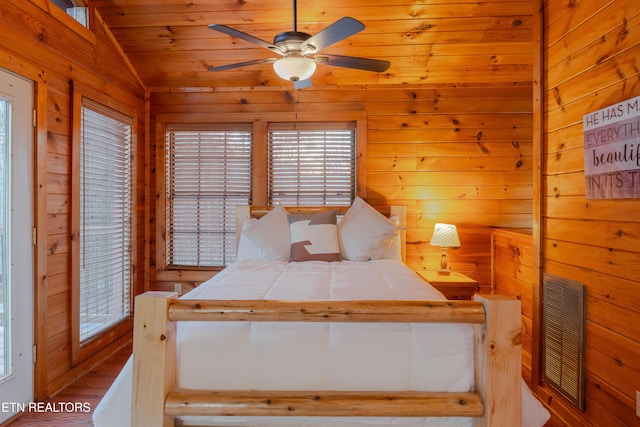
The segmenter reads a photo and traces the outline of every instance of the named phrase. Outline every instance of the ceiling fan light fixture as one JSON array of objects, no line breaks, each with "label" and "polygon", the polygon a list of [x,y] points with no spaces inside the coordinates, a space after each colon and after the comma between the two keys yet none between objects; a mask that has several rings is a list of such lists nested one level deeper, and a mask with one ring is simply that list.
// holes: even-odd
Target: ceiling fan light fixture
[{"label": "ceiling fan light fixture", "polygon": [[291,81],[301,81],[310,78],[316,70],[316,63],[310,59],[300,56],[290,56],[288,57],[281,58],[274,62],[273,67],[277,75],[283,79]]}]

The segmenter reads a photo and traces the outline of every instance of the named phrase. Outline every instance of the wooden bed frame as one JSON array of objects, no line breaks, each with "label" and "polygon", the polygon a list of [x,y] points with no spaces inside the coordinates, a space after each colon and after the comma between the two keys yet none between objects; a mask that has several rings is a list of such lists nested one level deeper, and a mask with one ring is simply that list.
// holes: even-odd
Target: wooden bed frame
[{"label": "wooden bed frame", "polygon": [[[174,426],[175,416],[367,416],[412,417],[441,416],[474,417],[476,427],[520,427],[522,418],[520,327],[520,301],[496,295],[476,295],[475,301],[408,301],[404,300],[324,301],[234,300],[180,300],[175,292],[148,292],[136,297],[134,325],[132,427]],[[469,323],[474,325],[475,392],[392,392],[276,391],[193,391],[176,389],[176,325],[178,321],[257,321],[452,323]]]}]

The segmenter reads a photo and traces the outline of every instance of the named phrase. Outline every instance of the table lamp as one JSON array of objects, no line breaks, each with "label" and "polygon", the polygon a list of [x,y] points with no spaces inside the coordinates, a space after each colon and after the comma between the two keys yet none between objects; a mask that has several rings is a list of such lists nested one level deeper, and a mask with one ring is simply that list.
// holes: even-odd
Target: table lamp
[{"label": "table lamp", "polygon": [[447,248],[452,247],[457,248],[461,246],[455,225],[442,223],[435,223],[434,231],[429,245],[442,247],[441,248],[442,253],[440,266],[441,268],[438,272],[439,275],[450,275],[450,272],[447,268],[447,260],[446,258]]}]

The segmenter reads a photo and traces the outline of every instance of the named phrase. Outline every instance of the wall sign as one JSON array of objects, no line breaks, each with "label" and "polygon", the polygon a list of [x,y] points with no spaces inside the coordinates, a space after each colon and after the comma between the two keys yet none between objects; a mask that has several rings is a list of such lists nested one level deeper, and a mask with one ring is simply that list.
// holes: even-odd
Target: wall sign
[{"label": "wall sign", "polygon": [[640,198],[640,96],[604,108],[583,116],[584,148],[584,162],[586,193],[586,199],[605,199]]}]

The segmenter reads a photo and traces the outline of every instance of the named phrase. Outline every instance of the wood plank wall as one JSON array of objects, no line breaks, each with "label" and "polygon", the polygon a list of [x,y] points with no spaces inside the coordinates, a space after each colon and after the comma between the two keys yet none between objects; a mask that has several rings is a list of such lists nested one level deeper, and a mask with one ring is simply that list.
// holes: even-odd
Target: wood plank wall
[{"label": "wood plank wall", "polygon": [[[414,269],[439,269],[440,249],[428,245],[435,222],[451,222],[458,226],[462,247],[449,253],[449,265],[454,269],[477,279],[487,292],[490,284],[490,227],[532,227],[532,87],[530,83],[504,85],[437,86],[348,87],[311,88],[293,94],[290,88],[225,89],[212,91],[151,93],[151,153],[155,152],[154,144],[163,139],[154,134],[156,115],[194,112],[210,113],[213,121],[216,113],[235,113],[246,116],[249,123],[255,115],[267,112],[311,111],[321,114],[325,111],[365,111],[367,115],[366,178],[366,199],[373,204],[405,204],[408,209],[408,265]],[[183,282],[183,291],[193,287],[198,281],[179,278],[188,276],[188,272],[170,274],[157,270],[153,254],[150,267],[151,287],[158,289],[173,290],[173,282]]]},{"label": "wood plank wall", "polygon": [[543,218],[542,259],[543,271],[583,283],[587,289],[586,314],[586,401],[584,414],[565,406],[560,398],[545,388],[538,388],[545,398],[571,425],[614,426],[640,426],[640,419],[635,414],[636,390],[640,389],[640,220],[640,201],[636,199],[616,200],[586,200],[583,159],[584,151],[582,124],[583,115],[627,99],[640,95],[640,4],[637,0],[575,1],[544,0],[544,70],[546,75],[544,113]]},{"label": "wood plank wall", "polygon": [[[99,16],[93,16],[93,32],[83,29],[60,10],[47,11],[52,3],[36,0],[0,0],[1,17],[0,24],[0,67],[36,82],[38,94],[38,135],[47,141],[36,141],[41,150],[36,156],[43,162],[37,172],[38,187],[44,194],[38,213],[42,216],[46,215],[46,221],[37,221],[47,229],[37,231],[46,241],[44,259],[38,261],[40,270],[36,283],[38,299],[36,336],[41,337],[37,352],[40,357],[36,364],[36,398],[43,398],[55,393],[85,372],[94,364],[114,351],[129,337],[109,337],[115,341],[90,358],[74,366],[71,362],[70,321],[70,210],[71,133],[72,129],[70,80],[86,93],[132,106],[136,110],[139,141],[135,167],[137,171],[135,201],[139,209],[135,218],[140,227],[144,224],[145,116],[144,90],[115,45],[110,34],[102,24]],[[137,258],[134,262],[136,266],[144,266],[144,233],[136,231]],[[143,267],[135,270],[135,282],[139,290],[143,282]]]},{"label": "wood plank wall", "polygon": [[[639,45],[640,2],[633,0],[580,1],[544,0],[545,79],[542,249],[544,271],[584,283],[587,287],[587,410],[582,414],[563,405],[561,399],[543,386],[537,389],[552,407],[573,425],[640,426],[634,414],[635,392],[640,386],[639,269],[640,202],[636,200],[585,201],[581,115],[640,94]],[[437,269],[439,252],[428,245],[434,221],[450,221],[459,226],[463,248],[450,252],[450,265],[488,286],[490,281],[489,227],[531,227],[532,206],[532,123],[531,84],[505,85],[405,86],[342,88],[314,88],[297,93],[298,109],[309,111],[367,111],[367,195],[372,203],[404,203],[409,207],[408,264],[415,269]],[[37,174],[45,195],[41,215],[45,215],[46,256],[38,280],[40,328],[37,334],[44,337],[43,360],[38,361],[36,391],[39,398],[54,394],[112,349],[108,348],[83,364],[70,365],[70,243],[69,218],[71,130],[69,80],[136,108],[138,112],[138,140],[145,141],[145,128],[154,129],[153,115],[160,113],[183,112],[232,112],[249,115],[263,111],[293,111],[294,97],[289,89],[270,89],[158,93],[150,95],[151,121],[145,121],[145,92],[96,16],[96,31],[86,34],[68,28],[66,21],[46,10],[48,3],[41,0],[0,0],[2,15],[0,29],[11,37],[0,37],[0,66],[37,82],[39,94],[40,134],[46,151],[39,154],[47,168]],[[140,143],[136,154],[138,222],[152,239],[146,243],[144,231],[137,229],[136,287],[141,290],[148,265],[149,288],[162,288],[170,283],[156,280],[154,238],[155,178],[153,171],[156,137],[151,130],[149,144]]]}]

